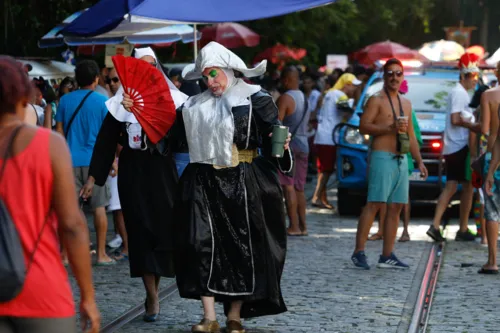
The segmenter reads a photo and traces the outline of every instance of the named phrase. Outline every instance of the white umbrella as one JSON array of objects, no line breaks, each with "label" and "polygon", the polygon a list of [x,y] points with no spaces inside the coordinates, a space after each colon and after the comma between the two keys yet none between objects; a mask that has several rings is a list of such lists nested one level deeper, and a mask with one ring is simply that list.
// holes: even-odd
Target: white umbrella
[{"label": "white umbrella", "polygon": [[423,55],[427,58],[432,61],[453,61],[457,60],[465,53],[465,49],[459,44],[453,41],[444,40],[435,41],[426,43],[420,48],[418,52]]}]

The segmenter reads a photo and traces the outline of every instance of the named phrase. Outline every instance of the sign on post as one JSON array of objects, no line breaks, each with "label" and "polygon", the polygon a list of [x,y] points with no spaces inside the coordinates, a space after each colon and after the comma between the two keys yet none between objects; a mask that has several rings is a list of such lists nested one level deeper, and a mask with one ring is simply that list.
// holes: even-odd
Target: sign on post
[{"label": "sign on post", "polygon": [[131,56],[133,49],[134,46],[131,44],[120,44],[116,45],[106,45],[105,52],[105,65],[110,68],[114,67],[111,57],[116,55]]},{"label": "sign on post", "polygon": [[345,70],[348,66],[348,59],[347,55],[327,55],[326,63],[328,69],[333,70],[336,68],[341,68],[339,69]]}]

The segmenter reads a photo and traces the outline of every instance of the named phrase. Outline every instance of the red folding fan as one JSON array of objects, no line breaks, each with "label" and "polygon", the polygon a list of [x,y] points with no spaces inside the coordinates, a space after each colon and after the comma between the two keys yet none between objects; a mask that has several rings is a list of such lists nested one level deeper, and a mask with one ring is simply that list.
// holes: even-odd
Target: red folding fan
[{"label": "red folding fan", "polygon": [[111,57],[124,90],[131,98],[134,102],[131,110],[151,142],[155,144],[164,137],[175,121],[176,115],[175,104],[172,98],[169,87],[161,71],[145,61],[131,57],[125,57],[121,55]]}]

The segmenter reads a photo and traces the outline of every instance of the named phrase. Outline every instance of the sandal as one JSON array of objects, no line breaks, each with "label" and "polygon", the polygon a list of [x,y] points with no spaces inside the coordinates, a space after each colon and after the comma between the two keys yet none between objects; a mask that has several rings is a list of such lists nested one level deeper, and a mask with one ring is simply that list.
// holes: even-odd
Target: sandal
[{"label": "sandal", "polygon": [[398,242],[406,242],[410,241],[410,237],[409,234],[404,234],[399,238]]},{"label": "sandal", "polygon": [[97,261],[95,264],[95,266],[111,266],[117,264],[117,261],[113,259],[111,261],[107,262],[101,262]]},{"label": "sandal", "polygon": [[113,259],[118,262],[125,261],[129,259],[129,258],[128,254],[123,253],[119,253],[119,254],[113,256]]},{"label": "sandal", "polygon": [[322,203],[317,203],[313,202],[311,203],[313,207],[324,209],[329,209],[326,205]]},{"label": "sandal", "polygon": [[377,233],[374,234],[368,237],[368,241],[374,241],[383,240],[383,236]]},{"label": "sandal", "polygon": [[495,275],[499,274],[499,270],[489,269],[482,267],[484,268],[482,268],[477,272],[480,274]]}]

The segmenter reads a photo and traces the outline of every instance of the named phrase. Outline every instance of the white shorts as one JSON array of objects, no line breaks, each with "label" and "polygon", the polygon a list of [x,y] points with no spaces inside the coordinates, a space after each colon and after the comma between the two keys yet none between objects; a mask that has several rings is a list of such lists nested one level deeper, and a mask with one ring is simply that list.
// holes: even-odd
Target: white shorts
[{"label": "white shorts", "polygon": [[109,187],[111,196],[109,202],[109,206],[107,207],[107,211],[110,212],[121,210],[121,206],[119,198],[118,189],[118,176],[114,177],[108,176],[107,183]]}]

